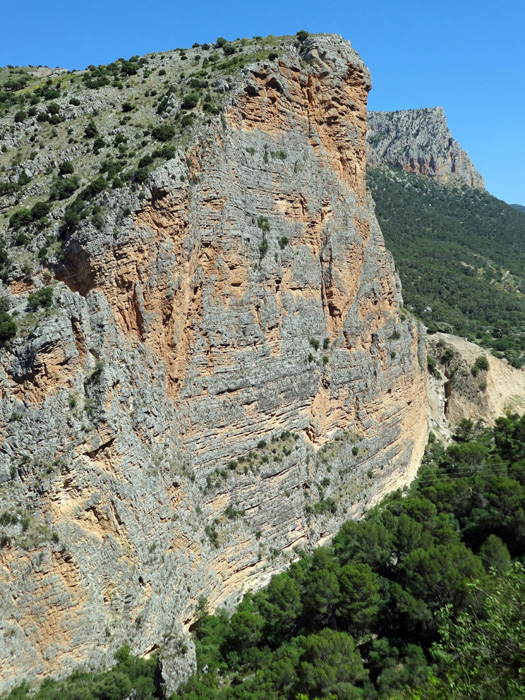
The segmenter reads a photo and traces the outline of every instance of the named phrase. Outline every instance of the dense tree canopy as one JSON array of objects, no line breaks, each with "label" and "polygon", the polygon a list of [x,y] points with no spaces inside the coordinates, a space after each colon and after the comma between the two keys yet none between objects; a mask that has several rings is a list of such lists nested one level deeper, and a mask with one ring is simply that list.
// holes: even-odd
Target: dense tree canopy
[{"label": "dense tree canopy", "polygon": [[[516,637],[510,661],[505,659],[498,619],[492,618],[499,589],[493,572],[513,576],[512,585],[523,587],[523,569],[511,569],[511,557],[520,558],[525,554],[525,419],[510,415],[497,421],[494,430],[483,432],[470,442],[459,436],[457,441],[446,449],[431,441],[417,480],[407,493],[395,492],[361,522],[348,521],[329,547],[322,547],[299,561],[256,594],[247,594],[230,621],[224,611],[215,616],[203,615],[195,627],[199,670],[176,698],[258,699],[269,698],[324,697],[373,699],[395,697],[468,698],[467,668],[452,651],[461,636],[463,649],[474,658],[486,627],[479,627],[480,616],[493,625],[493,639],[490,643],[490,665],[502,664],[490,687],[471,697],[492,698],[495,687],[503,698],[521,687],[517,659],[522,648],[523,622],[519,620],[520,607],[509,617],[507,633]],[[478,672],[490,675],[492,665]]]},{"label": "dense tree canopy", "polygon": [[376,204],[376,214],[385,238],[386,245],[392,251],[403,286],[403,295],[406,306],[414,311],[431,330],[440,330],[466,336],[506,357],[516,366],[521,366],[525,359],[525,217],[517,210],[487,193],[464,186],[443,185],[416,175],[383,167],[367,170],[367,182]]},{"label": "dense tree canopy", "polygon": [[[525,619],[523,603],[525,572],[519,561],[525,556],[525,418],[509,415],[497,420],[493,430],[480,431],[469,442],[462,433],[447,449],[431,439],[417,478],[410,488],[390,495],[361,521],[347,521],[331,544],[302,557],[261,591],[246,594],[231,618],[224,609],[211,616],[203,599],[198,602],[198,620],[194,627],[198,672],[173,696],[174,700],[254,700],[303,699],[376,700],[384,698],[429,700],[518,698],[524,695]],[[34,696],[35,700],[60,700],[69,698],[122,700],[135,687],[138,698],[157,698],[153,684],[155,660],[134,659],[125,648],[117,654],[117,664],[108,674],[76,674],[63,681],[47,681]],[[11,693],[10,700],[23,700],[29,696],[26,684]]]}]

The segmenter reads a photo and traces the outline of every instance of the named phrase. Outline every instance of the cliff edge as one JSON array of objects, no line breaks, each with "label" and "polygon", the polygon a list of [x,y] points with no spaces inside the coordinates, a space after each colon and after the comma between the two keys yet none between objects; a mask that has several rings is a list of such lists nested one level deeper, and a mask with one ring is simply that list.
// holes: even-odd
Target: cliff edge
[{"label": "cliff edge", "polygon": [[428,379],[429,427],[447,441],[463,420],[481,423],[492,428],[496,419],[508,412],[524,415],[525,411],[525,371],[513,367],[504,359],[498,358],[464,338],[442,333],[430,335],[428,341],[428,352],[435,365]]},{"label": "cliff edge", "polygon": [[[166,161],[131,181],[113,179],[113,187],[88,190],[98,208],[92,218],[73,217],[72,200],[57,199],[48,224],[62,247],[60,255],[4,283],[3,292],[19,331],[2,352],[0,370],[2,434],[0,457],[2,545],[0,549],[0,689],[7,689],[22,679],[64,674],[77,666],[102,667],[123,642],[143,656],[171,644],[193,620],[197,598],[204,594],[213,606],[238,600],[244,590],[260,586],[295,558],[294,548],[307,549],[328,540],[344,520],[359,517],[383,495],[413,479],[427,439],[425,339],[414,320],[403,313],[400,287],[365,185],[366,100],[371,78],[361,59],[341,37],[320,35],[302,41],[279,39],[278,58],[256,57],[214,82],[220,113],[182,106],[183,96],[172,90],[158,123],[180,124],[187,108],[194,113]],[[150,137],[133,136],[131,121],[112,126],[112,116],[127,98],[111,85],[102,87],[99,99],[83,103],[84,87],[78,88],[79,109],[59,125],[45,157],[64,159],[60,136],[88,114],[104,144],[121,132],[148,156],[155,146]],[[188,71],[200,49],[187,50],[186,63],[176,51],[149,59],[148,71]],[[85,182],[97,151],[88,144],[67,150]],[[47,187],[35,174],[33,198]],[[29,246],[42,246],[36,226]],[[59,108],[68,111],[68,93],[58,99]],[[8,132],[10,148],[17,147],[17,132]],[[52,289],[52,303],[44,303],[43,289]],[[144,68],[137,67],[137,90]]]}]

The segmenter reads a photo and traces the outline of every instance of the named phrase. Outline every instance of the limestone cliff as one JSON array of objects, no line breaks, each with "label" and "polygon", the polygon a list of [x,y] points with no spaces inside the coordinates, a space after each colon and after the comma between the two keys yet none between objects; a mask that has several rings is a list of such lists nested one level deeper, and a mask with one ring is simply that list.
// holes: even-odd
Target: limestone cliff
[{"label": "limestone cliff", "polygon": [[[8,688],[21,678],[66,673],[81,663],[95,668],[111,660],[115,648],[128,641],[134,653],[147,654],[166,643],[192,622],[197,598],[205,594],[212,606],[236,601],[245,589],[260,586],[295,557],[294,548],[308,548],[328,540],[345,519],[359,517],[386,493],[412,480],[426,441],[426,386],[424,338],[413,319],[403,314],[400,288],[365,186],[366,97],[371,84],[368,71],[349,43],[336,36],[314,36],[298,47],[283,39],[277,60],[255,60],[216,86],[224,96],[221,115],[197,120],[178,144],[175,156],[152,171],[141,185],[102,192],[96,201],[104,208],[102,223],[82,222],[68,238],[59,261],[11,282],[9,300],[20,331],[0,357],[2,440],[0,459],[2,535],[0,554],[0,688]],[[28,308],[28,292],[53,283],[52,308]],[[99,102],[126,99],[108,89]]]},{"label": "limestone cliff", "polygon": [[367,154],[368,163],[373,167],[383,164],[392,166],[428,177],[442,183],[453,182],[484,190],[484,180],[474,167],[468,155],[452,137],[442,107],[435,108],[403,110],[393,112],[373,111],[368,113]]}]

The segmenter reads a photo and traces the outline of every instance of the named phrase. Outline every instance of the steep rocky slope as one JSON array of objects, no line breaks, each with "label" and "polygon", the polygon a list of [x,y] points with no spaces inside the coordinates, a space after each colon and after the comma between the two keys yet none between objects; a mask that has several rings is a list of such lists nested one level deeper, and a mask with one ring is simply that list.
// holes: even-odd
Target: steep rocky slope
[{"label": "steep rocky slope", "polygon": [[[525,371],[513,367],[504,360],[497,358],[466,339],[443,333],[435,333],[428,338],[428,355],[435,363],[435,369],[430,374],[428,380],[429,414],[431,429],[447,440],[464,418],[475,423],[480,420],[486,426],[493,426],[495,419],[503,415],[507,411],[521,415],[525,414]],[[478,369],[476,364],[482,356],[486,361],[482,369]]]},{"label": "steep rocky slope", "polygon": [[421,109],[403,110],[393,112],[373,111],[368,113],[367,158],[371,167],[376,167],[381,164],[388,165],[428,177],[442,183],[455,182],[479,189],[484,189],[484,178],[477,172],[468,155],[452,137],[442,107]]},{"label": "steep rocky slope", "polygon": [[[296,556],[294,550],[327,541],[344,519],[358,517],[387,492],[412,480],[426,441],[426,386],[424,337],[411,317],[402,313],[400,288],[365,186],[366,97],[371,84],[368,71],[349,43],[336,36],[314,36],[301,43],[292,40],[210,47],[205,69],[201,48],[122,63],[113,77],[94,67],[87,79],[68,74],[58,88],[58,120],[16,119],[12,108],[0,123],[10,169],[4,180],[3,337],[6,344],[1,355],[0,539],[0,689],[9,687],[22,678],[64,673],[79,665],[102,666],[125,641],[140,655],[167,648],[164,665],[191,667],[191,653],[180,643],[181,624],[191,624],[198,596],[206,595],[212,606],[237,599],[244,589],[259,586]],[[152,97],[151,79],[164,70],[166,93]],[[187,95],[200,81],[213,84],[213,93]],[[214,74],[211,55],[227,55]],[[34,206],[51,198],[45,214]],[[75,165],[57,173],[59,161]],[[227,58],[232,52],[243,57],[236,63]],[[35,154],[28,142],[43,144]]]}]

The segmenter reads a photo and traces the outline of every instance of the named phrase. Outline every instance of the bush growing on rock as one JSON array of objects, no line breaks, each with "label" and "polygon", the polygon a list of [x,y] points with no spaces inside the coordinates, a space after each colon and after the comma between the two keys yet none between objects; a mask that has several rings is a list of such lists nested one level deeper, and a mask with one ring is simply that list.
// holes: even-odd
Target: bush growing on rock
[{"label": "bush growing on rock", "polygon": [[17,329],[17,324],[4,308],[0,304],[0,344],[3,344],[9,340],[16,335]]},{"label": "bush growing on rock", "polygon": [[171,140],[175,134],[175,128],[170,124],[165,123],[152,128],[152,137],[159,141],[164,142]]},{"label": "bush growing on rock", "polygon": [[18,189],[18,184],[9,182],[0,182],[0,196],[4,196],[14,194]]},{"label": "bush growing on rock", "polygon": [[68,178],[55,180],[51,187],[49,197],[49,201],[63,200],[68,198],[79,188],[79,178],[76,176]]},{"label": "bush growing on rock", "polygon": [[86,127],[84,133],[87,139],[88,138],[93,138],[97,136],[98,134],[98,130],[95,123],[91,120]]},{"label": "bush growing on rock", "polygon": [[70,161],[66,161],[59,164],[59,175],[66,175],[73,174],[74,172],[74,167],[72,162]]},{"label": "bush growing on rock", "polygon": [[31,310],[34,311],[38,310],[40,308],[48,308],[52,305],[53,295],[53,288],[49,286],[50,287],[43,287],[30,294],[28,297],[28,305]]},{"label": "bush growing on rock", "polygon": [[163,145],[161,148],[155,149],[152,153],[152,158],[162,158],[167,160],[173,158],[175,154],[175,146]]},{"label": "bush growing on rock", "polygon": [[185,114],[182,118],[180,122],[182,127],[184,128],[188,126],[192,125],[195,120],[195,115],[192,113],[188,113],[190,114]]},{"label": "bush growing on rock", "polygon": [[31,210],[25,208],[20,209],[10,216],[9,223],[12,228],[17,229],[27,225],[31,223],[32,219],[32,215]]},{"label": "bush growing on rock", "polygon": [[31,209],[31,216],[33,220],[38,220],[42,219],[48,215],[51,209],[51,204],[47,202],[37,202]]},{"label": "bush growing on rock", "polygon": [[480,371],[486,371],[489,369],[489,365],[488,361],[486,357],[482,355],[476,358],[475,362],[471,370],[471,374],[476,378]]},{"label": "bush growing on rock", "polygon": [[181,105],[181,109],[190,110],[197,106],[199,99],[199,95],[195,93],[191,93],[185,97]]}]

